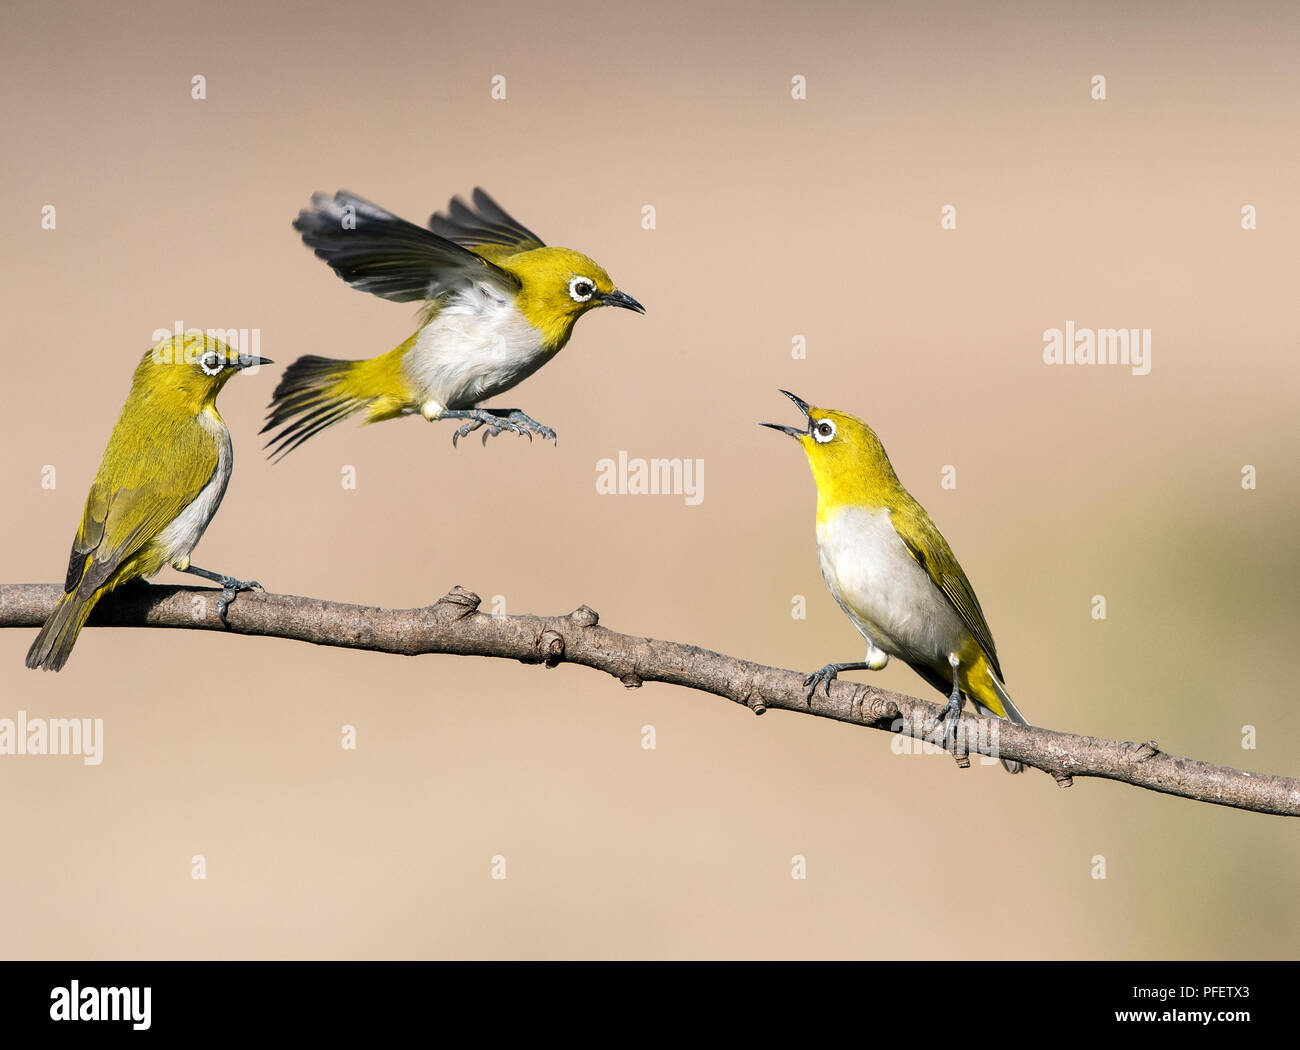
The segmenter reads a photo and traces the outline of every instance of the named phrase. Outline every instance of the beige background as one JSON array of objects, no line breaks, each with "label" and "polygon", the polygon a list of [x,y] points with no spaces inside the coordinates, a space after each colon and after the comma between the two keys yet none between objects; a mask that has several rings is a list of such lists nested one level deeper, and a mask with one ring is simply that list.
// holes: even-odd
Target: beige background
[{"label": "beige background", "polygon": [[[651,5],[567,4],[171,5],[7,4],[0,40],[5,135],[0,580],[60,580],[85,493],[139,357],[159,326],[256,327],[275,367],[231,383],[221,400],[238,452],[234,482],[194,560],[293,593],[392,606],[426,604],[458,582],[514,611],[563,612],[587,601],[608,625],[807,670],[862,652],[816,569],[813,486],[798,450],[756,422],[796,420],[777,387],[867,417],[962,559],[992,623],[1012,693],[1032,721],[1262,771],[1299,774],[1296,297],[1300,18],[1293,5],[1001,5],[991,13],[909,5],[905,15],[855,4]],[[408,659],[204,634],[89,629],[59,676],[21,667],[33,630],[0,633],[0,713],[104,718],[104,764],[57,758],[0,759],[0,954],[12,957],[1275,957],[1296,955],[1298,825],[1091,781],[1063,793],[1046,778],[891,753],[889,736],[777,712],[760,719],[715,698],[655,685],[633,692],[589,671],[439,657]],[[508,398],[560,432],[559,448],[507,438],[451,449],[450,427],[413,420],[331,430],[272,467],[255,432],[281,367],[303,352],[355,358],[389,350],[413,330],[411,310],[350,290],[302,247],[289,222],[313,191],[347,187],[417,221],[479,183],[549,241],[587,251],[650,310],[586,318],[565,353]],[[1079,324],[1153,328],[1153,372],[1044,366],[1042,330]],[[595,494],[595,461],[618,453],[705,459],[705,501]],[[880,683],[928,696],[907,667],[890,665]],[[958,206],[958,231],[939,230],[940,206]],[[358,726],[359,751],[339,749],[342,724]],[[1258,491],[1241,491],[1242,464],[1258,467]],[[1108,76],[1108,101],[1088,97],[1095,73]],[[493,854],[507,856],[508,880],[488,878]],[[790,879],[791,855],[807,856],[808,880]],[[1093,594],[1109,599],[1105,623],[1089,618]],[[808,100],[790,99],[792,75],[807,76]],[[1239,228],[1245,203],[1258,208],[1259,230]],[[45,203],[57,205],[57,231],[39,229]],[[507,76],[508,101],[488,97],[496,73]],[[807,336],[808,360],[790,360],[794,334]],[[190,99],[192,75],[207,76],[207,100]],[[945,464],[957,466],[957,491],[939,489]],[[641,750],[642,725],[656,726],[658,750]],[[790,618],[795,594],[808,596],[808,620]],[[658,229],[641,229],[642,205],[657,207]]]}]

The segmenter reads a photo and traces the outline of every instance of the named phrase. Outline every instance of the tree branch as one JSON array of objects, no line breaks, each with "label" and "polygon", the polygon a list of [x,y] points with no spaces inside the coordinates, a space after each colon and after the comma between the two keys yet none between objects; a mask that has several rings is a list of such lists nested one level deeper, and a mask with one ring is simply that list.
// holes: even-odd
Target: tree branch
[{"label": "tree branch", "polygon": [[[89,625],[128,627],[173,627],[272,637],[404,655],[440,653],[504,658],[553,666],[563,661],[606,671],[630,688],[652,680],[703,691],[743,704],[759,715],[773,707],[934,741],[933,725],[942,708],[937,704],[860,683],[834,682],[827,695],[820,690],[810,706],[805,698],[804,673],[749,662],[690,645],[621,634],[597,625],[598,615],[585,605],[565,616],[493,615],[478,612],[479,597],[457,586],[432,606],[404,611],[352,605],[294,596],[251,592],[241,593],[228,610],[228,627],[216,617],[215,590],[134,583],[105,598],[90,617]],[[1167,755],[1150,742],[1139,745],[966,716],[960,721],[966,742],[1048,772],[1066,788],[1074,777],[1098,777],[1213,804],[1279,815],[1300,816],[1300,779],[1254,773]],[[50,584],[0,584],[0,627],[40,627],[61,595],[61,587]],[[958,764],[970,764],[963,753]]]}]

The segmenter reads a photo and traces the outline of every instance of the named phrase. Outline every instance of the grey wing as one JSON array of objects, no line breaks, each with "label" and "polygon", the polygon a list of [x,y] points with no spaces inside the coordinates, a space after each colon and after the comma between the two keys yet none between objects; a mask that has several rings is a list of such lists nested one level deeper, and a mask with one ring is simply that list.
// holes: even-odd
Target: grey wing
[{"label": "grey wing", "polygon": [[462,245],[405,220],[345,190],[332,195],[314,193],[310,207],[302,210],[293,224],[306,244],[349,285],[396,302],[428,300],[475,283],[486,283],[511,296],[520,288],[517,278]]},{"label": "grey wing", "polygon": [[460,197],[453,198],[449,204],[447,214],[433,213],[428,224],[431,231],[466,247],[494,245],[507,247],[515,251],[527,251],[546,246],[542,239],[512,217],[483,189],[477,187],[472,194],[472,206],[466,204]]}]

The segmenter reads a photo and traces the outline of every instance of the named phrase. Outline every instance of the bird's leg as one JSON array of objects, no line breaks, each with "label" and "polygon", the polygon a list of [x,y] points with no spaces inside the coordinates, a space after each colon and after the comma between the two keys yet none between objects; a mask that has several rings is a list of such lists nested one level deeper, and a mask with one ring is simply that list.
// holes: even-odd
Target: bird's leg
[{"label": "bird's leg", "polygon": [[949,660],[953,673],[953,688],[939,721],[944,727],[944,740],[943,745],[946,750],[952,750],[955,740],[955,728],[965,701],[959,685],[959,659],[954,655],[950,655]]},{"label": "bird's leg", "polygon": [[810,707],[815,692],[819,684],[825,683],[825,691],[829,699],[829,687],[841,671],[852,670],[876,670],[876,666],[869,662],[846,662],[844,663],[829,663],[819,670],[807,676],[802,684],[807,687],[806,698]]},{"label": "bird's leg", "polygon": [[247,590],[264,589],[258,581],[242,581],[230,576],[203,569],[190,564],[182,571],[199,576],[208,580],[218,583],[222,586],[222,590],[217,607],[219,617],[225,624],[227,607],[234,601],[238,592]]},{"label": "bird's leg", "polygon": [[556,434],[552,429],[536,421],[519,409],[475,409],[442,410],[436,418],[464,419],[468,421],[458,428],[453,435],[453,445],[457,445],[459,438],[486,426],[483,436],[484,445],[490,436],[495,436],[504,430],[529,437],[530,442],[534,435],[556,442]]}]

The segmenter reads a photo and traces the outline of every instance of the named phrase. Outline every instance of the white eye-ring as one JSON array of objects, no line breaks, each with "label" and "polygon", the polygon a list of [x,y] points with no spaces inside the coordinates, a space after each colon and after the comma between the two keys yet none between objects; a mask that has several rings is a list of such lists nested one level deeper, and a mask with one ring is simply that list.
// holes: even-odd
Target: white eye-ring
[{"label": "white eye-ring", "polygon": [[581,276],[575,276],[569,283],[569,293],[574,302],[585,303],[591,299],[596,290],[595,283],[589,278]]},{"label": "white eye-ring", "polygon": [[834,438],[836,431],[835,423],[828,419],[822,419],[816,423],[813,429],[813,436],[816,441],[823,444],[829,442]]},{"label": "white eye-ring", "polygon": [[222,371],[224,363],[216,352],[210,350],[202,355],[199,362],[204,373],[209,376],[216,376]]}]

